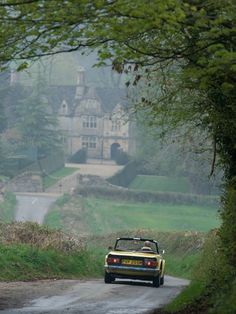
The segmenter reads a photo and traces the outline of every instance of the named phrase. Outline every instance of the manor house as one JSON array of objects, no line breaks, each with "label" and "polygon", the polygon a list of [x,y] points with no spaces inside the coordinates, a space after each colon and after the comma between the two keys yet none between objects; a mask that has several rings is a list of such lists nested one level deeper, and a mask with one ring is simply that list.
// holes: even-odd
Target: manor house
[{"label": "manor house", "polygon": [[84,68],[79,67],[77,71],[77,81],[76,86],[65,87],[61,86],[54,91],[57,96],[59,104],[56,109],[59,122],[59,129],[63,132],[64,136],[65,151],[67,156],[71,156],[82,148],[87,148],[87,154],[88,158],[113,159],[118,148],[130,154],[134,152],[134,141],[131,135],[131,124],[128,120],[128,115],[124,105],[126,101],[124,93],[121,89],[111,88],[98,88],[90,87],[86,85]]}]

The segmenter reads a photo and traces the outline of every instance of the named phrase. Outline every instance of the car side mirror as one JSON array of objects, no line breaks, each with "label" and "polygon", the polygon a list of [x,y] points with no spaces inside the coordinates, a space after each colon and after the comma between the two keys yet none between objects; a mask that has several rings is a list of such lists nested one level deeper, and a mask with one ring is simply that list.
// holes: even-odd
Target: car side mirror
[{"label": "car side mirror", "polygon": [[114,247],[110,246],[109,245],[108,250],[113,250],[113,248]]}]

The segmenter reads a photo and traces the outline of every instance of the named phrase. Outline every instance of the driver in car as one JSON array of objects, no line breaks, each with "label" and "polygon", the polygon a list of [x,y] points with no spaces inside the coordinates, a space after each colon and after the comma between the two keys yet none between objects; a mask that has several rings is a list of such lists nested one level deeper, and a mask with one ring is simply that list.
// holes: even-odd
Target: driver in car
[{"label": "driver in car", "polygon": [[143,251],[152,251],[151,245],[150,241],[146,241],[145,240],[144,245],[141,249]]}]

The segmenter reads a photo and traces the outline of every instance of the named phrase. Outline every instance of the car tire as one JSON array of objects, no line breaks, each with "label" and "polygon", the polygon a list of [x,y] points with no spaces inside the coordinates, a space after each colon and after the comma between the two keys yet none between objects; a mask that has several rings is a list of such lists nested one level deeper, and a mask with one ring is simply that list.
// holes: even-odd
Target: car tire
[{"label": "car tire", "polygon": [[154,277],[153,280],[153,287],[157,287],[156,288],[160,287],[160,275],[158,275]]},{"label": "car tire", "polygon": [[104,278],[104,282],[109,284],[110,283],[113,281],[114,281],[114,280],[110,274],[106,272],[105,273]]},{"label": "car tire", "polygon": [[163,285],[164,283],[164,274],[163,277],[160,278],[160,285]]}]

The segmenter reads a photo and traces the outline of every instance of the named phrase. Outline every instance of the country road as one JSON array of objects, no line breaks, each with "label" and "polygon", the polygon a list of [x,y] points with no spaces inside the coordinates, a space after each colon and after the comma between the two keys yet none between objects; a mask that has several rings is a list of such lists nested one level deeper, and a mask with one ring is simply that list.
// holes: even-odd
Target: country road
[{"label": "country road", "polygon": [[4,304],[1,304],[1,298],[3,301],[5,295],[5,309],[0,312],[4,314],[24,313],[59,314],[71,313],[76,314],[143,314],[151,313],[154,309],[158,308],[171,301],[189,282],[185,280],[172,277],[166,275],[164,287],[158,288],[153,288],[151,284],[147,282],[138,282],[126,280],[118,280],[112,284],[104,284],[103,279],[91,280],[60,280],[56,281],[48,280],[29,283],[0,283],[0,309],[4,309]]},{"label": "country road", "polygon": [[47,189],[46,193],[16,193],[17,204],[17,208],[15,220],[18,221],[33,221],[41,224],[51,204],[59,197],[65,193],[69,193],[77,187],[77,177],[78,173],[84,175],[94,175],[99,176],[105,178],[110,177],[123,168],[123,166],[118,166],[111,162],[105,161],[103,163],[95,164],[97,163],[83,164],[66,164],[66,167],[78,168],[78,171],[68,176],[63,178],[55,184]]},{"label": "country road", "polygon": [[[169,302],[179,294],[183,288],[189,284],[187,280],[166,276],[164,286],[157,288],[153,288],[151,283],[147,282],[138,282],[126,280],[118,280],[114,283],[110,284],[105,284],[103,279],[83,280],[46,280],[30,282],[0,282],[0,313],[7,314],[27,313],[54,314],[147,314]],[[64,191],[55,188],[45,193],[17,193],[17,202],[16,221],[34,221],[42,224],[45,215],[52,204]],[[69,188],[76,183],[72,179],[69,186],[64,179],[63,187]],[[104,172],[103,164],[100,170]],[[86,168],[87,173],[90,170]]]},{"label": "country road", "polygon": [[16,215],[15,220],[24,222],[27,221],[31,221],[36,222],[40,224],[43,222],[44,217],[48,210],[50,206],[58,197],[59,196],[54,195],[49,195],[43,194],[45,195],[36,194],[36,193],[31,195],[27,194],[17,194],[16,196],[17,202]]},{"label": "country road", "polygon": [[16,193],[17,203],[17,207],[15,220],[24,222],[25,221],[32,221],[41,224],[47,212],[51,205],[57,198],[65,193],[69,193],[76,188],[77,184],[77,174],[79,173],[83,175],[96,175],[105,178],[110,177],[123,168],[123,166],[118,166],[112,163],[107,162],[102,164],[93,164],[95,163],[87,164],[66,164],[67,167],[78,168],[78,171],[70,175],[63,178],[55,184],[47,189],[46,193]]}]

